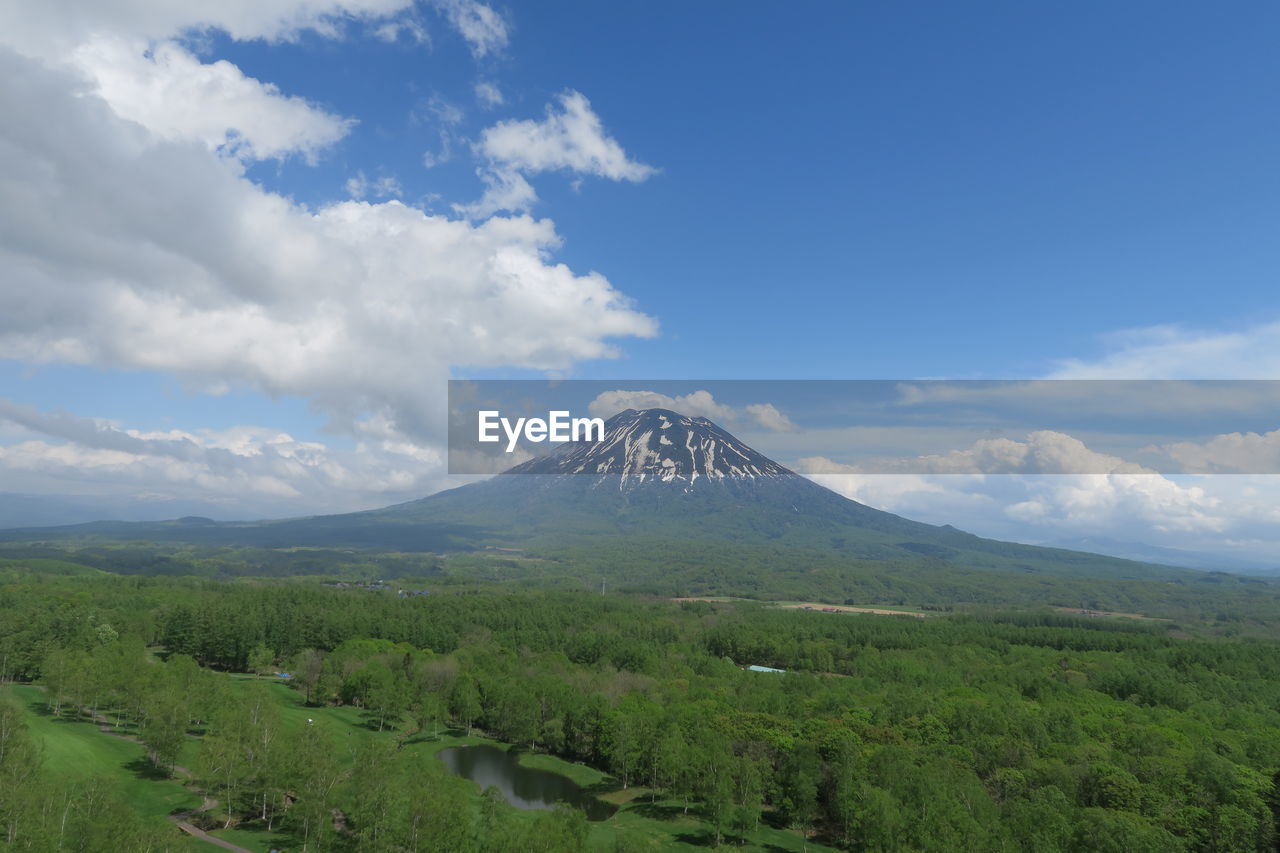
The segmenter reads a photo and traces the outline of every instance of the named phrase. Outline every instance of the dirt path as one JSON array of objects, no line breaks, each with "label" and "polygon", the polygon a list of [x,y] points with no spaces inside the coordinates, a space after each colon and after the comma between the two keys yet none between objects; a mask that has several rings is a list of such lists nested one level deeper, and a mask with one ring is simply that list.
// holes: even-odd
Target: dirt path
[{"label": "dirt path", "polygon": [[217,806],[217,801],[205,795],[203,803],[199,808],[171,815],[169,819],[181,830],[198,839],[221,848],[238,853],[254,853],[247,849],[215,837],[189,823],[186,819],[192,815],[209,811]]},{"label": "dirt path", "polygon": [[[252,853],[254,852],[213,836],[189,822],[189,818],[195,815],[209,812],[218,806],[218,801],[200,791],[203,798],[201,806],[171,815],[167,818],[184,832],[198,839],[223,849],[240,853]],[[137,737],[114,731],[114,724],[104,715],[95,711],[86,712],[99,726],[99,731],[106,735],[143,745]],[[175,775],[184,777],[189,781],[194,780],[194,774],[185,767],[174,765],[171,769]]]},{"label": "dirt path", "polygon": [[[791,609],[846,613],[868,613],[878,615],[889,615],[904,616],[922,619],[929,618],[935,614],[922,612],[890,609],[867,606],[835,605],[816,602],[771,602],[761,601],[761,603],[781,609]],[[732,601],[747,600],[728,597],[677,597],[669,600],[677,602],[686,602],[699,601],[713,603],[727,603]]]},{"label": "dirt path", "polygon": [[1067,607],[1055,607],[1054,609],[1059,612],[1090,617],[1122,618],[1146,621],[1157,621],[1168,622],[1173,620],[1162,617],[1153,617],[1135,613],[1105,611]]},{"label": "dirt path", "polygon": [[920,619],[929,618],[930,614],[921,612],[896,610],[864,606],[835,605],[812,602],[778,604],[779,609],[794,609],[827,612],[850,613],[868,613],[878,615],[891,615],[912,617]]}]

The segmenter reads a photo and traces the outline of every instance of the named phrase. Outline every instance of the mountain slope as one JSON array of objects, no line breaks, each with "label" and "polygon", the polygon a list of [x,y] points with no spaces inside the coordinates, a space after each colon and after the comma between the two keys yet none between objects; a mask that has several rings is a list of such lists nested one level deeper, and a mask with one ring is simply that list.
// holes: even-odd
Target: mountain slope
[{"label": "mountain slope", "polygon": [[0,541],[54,540],[79,537],[275,547],[334,546],[413,551],[451,551],[490,547],[507,548],[597,567],[625,553],[629,559],[651,555],[654,561],[677,561],[696,552],[702,561],[719,561],[730,572],[735,562],[787,564],[790,571],[806,561],[857,560],[926,562],[970,568],[1106,578],[1167,578],[1187,575],[1184,570],[1083,552],[988,540],[945,526],[920,523],[849,500],[764,457],[710,421],[660,409],[622,412],[607,421],[604,441],[571,443],[490,479],[403,504],[360,513],[255,523],[217,523],[197,518],[150,524],[98,523],[59,528],[0,531]]}]

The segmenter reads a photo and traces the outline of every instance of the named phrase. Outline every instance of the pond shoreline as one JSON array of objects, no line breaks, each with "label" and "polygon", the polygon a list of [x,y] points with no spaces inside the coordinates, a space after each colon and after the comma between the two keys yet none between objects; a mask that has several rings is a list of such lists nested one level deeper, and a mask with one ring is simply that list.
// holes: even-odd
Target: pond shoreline
[{"label": "pond shoreline", "polygon": [[562,802],[582,810],[590,821],[603,821],[613,816],[619,807],[596,796],[569,776],[549,769],[530,767],[522,762],[523,755],[508,746],[493,744],[477,744],[448,747],[437,751],[436,756],[453,773],[477,783],[481,788],[496,787],[508,803],[520,810],[548,810]]}]

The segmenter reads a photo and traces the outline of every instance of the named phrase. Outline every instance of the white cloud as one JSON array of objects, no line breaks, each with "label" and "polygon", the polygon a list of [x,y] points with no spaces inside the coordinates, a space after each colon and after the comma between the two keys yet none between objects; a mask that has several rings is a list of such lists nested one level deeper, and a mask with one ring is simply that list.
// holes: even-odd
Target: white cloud
[{"label": "white cloud", "polygon": [[443,383],[454,366],[565,369],[577,361],[614,355],[611,338],[655,334],[655,321],[639,313],[600,274],[579,275],[550,259],[560,240],[551,222],[523,217],[490,219],[479,226],[425,214],[397,203],[342,203],[312,211],[263,190],[204,146],[161,138],[119,117],[99,98],[84,94],[76,77],[0,51],[0,219],[0,356],[34,363],[55,361],[164,371],[211,390],[236,385],[309,398],[337,429],[348,430],[369,412],[385,414],[404,437],[429,445],[443,438]]},{"label": "white cloud", "polygon": [[385,175],[370,181],[362,170],[358,170],[356,175],[346,181],[344,187],[348,195],[353,199],[359,201],[371,196],[375,198],[390,198],[399,196],[404,192],[398,180],[393,176]]},{"label": "white cloud", "polygon": [[1123,331],[1108,336],[1106,342],[1112,352],[1096,360],[1069,359],[1061,361],[1051,378],[1091,379],[1273,379],[1280,374],[1280,323],[1265,323],[1234,332],[1212,332],[1191,330],[1178,326],[1159,326]]},{"label": "white cloud", "polygon": [[479,173],[488,186],[483,198],[474,204],[455,206],[460,211],[477,218],[500,210],[527,211],[537,198],[524,176],[549,171],[560,171],[637,182],[645,180],[658,171],[649,165],[630,159],[620,144],[605,132],[600,118],[592,111],[589,101],[581,93],[570,90],[560,96],[557,105],[548,105],[544,120],[508,120],[486,129],[475,148],[490,164]]},{"label": "white cloud", "polygon": [[652,167],[630,159],[619,143],[605,132],[601,121],[583,94],[570,90],[559,96],[559,110],[549,104],[544,120],[514,120],[502,122],[484,131],[479,144],[480,153],[502,166],[528,173],[561,170],[604,177],[614,180],[643,181],[657,171]]},{"label": "white cloud", "polygon": [[510,27],[505,18],[487,5],[473,0],[433,0],[467,42],[473,55],[479,58],[501,52],[509,43]]},{"label": "white cloud", "polygon": [[[1164,477],[1109,454],[1098,454],[1069,435],[1045,432],[1029,434],[1027,441],[979,441],[967,449],[927,458],[929,465],[916,458],[901,468],[915,473],[875,474],[855,465],[845,465],[823,457],[806,457],[793,466],[820,484],[868,505],[938,524],[950,523],[980,535],[1024,541],[1051,541],[1093,537],[1213,552],[1230,552],[1261,565],[1269,563],[1280,544],[1276,523],[1280,521],[1280,478]],[[892,464],[877,470],[895,470]]]},{"label": "white cloud", "polygon": [[392,20],[377,26],[374,30],[375,36],[388,43],[398,42],[402,34],[417,44],[429,45],[431,41],[429,34],[419,21],[412,17],[407,16],[396,20]]},{"label": "white cloud", "polygon": [[96,91],[120,117],[142,124],[159,139],[175,141],[194,140],[246,160],[279,158],[296,152],[313,163],[319,152],[344,137],[356,122],[330,114],[300,98],[283,96],[275,86],[247,77],[235,66],[225,61],[204,64],[174,42],[160,42],[149,50],[143,41],[98,37],[79,47],[73,54],[73,64],[95,83]]},{"label": "white cloud", "polygon": [[796,429],[795,424],[771,403],[762,403],[758,404],[749,404],[745,407],[745,411],[761,427],[771,431],[791,431]]},{"label": "white cloud", "polygon": [[1265,433],[1234,433],[1219,435],[1202,442],[1177,442],[1146,448],[1172,459],[1180,471],[1201,474],[1219,473],[1238,474],[1280,474],[1280,429]]},{"label": "white cloud", "polygon": [[589,413],[594,416],[606,418],[627,409],[640,410],[654,408],[668,409],[690,417],[704,417],[714,421],[725,423],[736,419],[738,413],[731,407],[717,403],[712,394],[702,389],[686,395],[674,397],[646,390],[616,390],[600,393],[588,406]]},{"label": "white cloud", "polygon": [[480,81],[475,84],[474,90],[477,100],[482,107],[490,108],[502,105],[505,101],[503,94],[497,86],[491,82],[487,81]]},{"label": "white cloud", "polygon": [[1093,474],[1038,478],[1028,481],[1028,497],[1006,507],[1005,512],[1015,520],[1077,532],[1131,533],[1137,528],[1157,538],[1172,532],[1199,532],[1222,533],[1234,523],[1220,502],[1199,486],[1183,486],[1159,475],[1147,474]]},{"label": "white cloud", "polygon": [[[396,178],[355,172],[345,186],[352,201],[309,209],[250,181],[245,161],[294,155],[312,160],[347,133],[352,121],[253,78],[228,62],[203,62],[176,41],[220,30],[233,39],[288,40],[307,30],[337,38],[355,22],[378,38],[425,37],[407,0],[44,0],[0,8],[0,358],[161,371],[210,394],[238,387],[305,398],[355,449],[335,449],[256,427],[143,433],[70,415],[53,416],[8,405],[0,414],[0,483],[48,493],[59,482],[73,492],[126,485],[138,495],[268,496],[307,509],[331,499],[336,509],[420,495],[443,485],[444,382],[457,367],[564,370],[581,360],[615,356],[614,339],[656,334],[656,325],[598,273],[579,275],[553,258],[561,240],[552,222],[524,216],[491,218],[479,225],[436,216],[384,199],[402,192]],[[510,28],[490,7],[468,0],[434,2],[481,57],[505,47]],[[519,174],[507,182],[509,209],[523,209],[532,189]],[[461,112],[440,101],[433,120],[457,124]]]},{"label": "white cloud", "polygon": [[457,125],[466,117],[461,109],[438,93],[427,98],[419,101],[410,113],[410,120],[415,124],[428,124],[435,123],[451,126]]},{"label": "white cloud", "polygon": [[[1134,474],[1156,473],[1116,456],[1093,451],[1077,438],[1051,429],[1029,432],[1024,440],[1001,438],[978,440],[969,447],[944,453],[896,458],[878,458],[856,465],[834,464],[828,471],[869,474]],[[806,471],[818,474],[823,457],[805,459]]]},{"label": "white cloud", "polygon": [[425,151],[422,158],[424,167],[433,168],[453,159],[454,129],[466,117],[461,109],[437,93],[429,98],[419,102],[411,112],[410,119],[413,124],[432,124],[437,126],[437,134],[440,143],[438,151]]},{"label": "white cloud", "polygon": [[[403,32],[422,44],[429,39],[414,11],[414,0],[226,0],[212,4],[198,0],[42,0],[38,3],[0,3],[0,43],[27,57],[78,70],[120,116],[143,124],[159,137],[172,140],[195,139],[245,159],[268,159],[298,153],[313,162],[318,152],[345,136],[354,122],[279,91],[274,85],[249,78],[228,61],[204,64],[173,40],[221,30],[234,40],[289,40],[308,30],[327,37],[340,37],[349,22],[369,22],[376,37],[394,42]],[[502,47],[507,43],[508,29],[503,17],[476,0],[432,0],[479,57]]]},{"label": "white cloud", "polygon": [[424,151],[423,156],[423,165],[427,168],[433,168],[451,160],[453,156],[453,144],[451,134],[445,130],[440,130],[438,134],[440,142],[440,147],[438,151]]},{"label": "white cloud", "polygon": [[839,474],[831,460],[804,460],[795,467],[803,472],[811,464],[823,473],[807,474],[811,479],[846,496],[875,507],[933,523],[951,523],[981,535],[1029,541],[1076,536],[1106,536],[1125,541],[1200,547],[1250,520],[1271,522],[1268,512],[1217,496],[1208,484],[1186,485],[1155,474],[1010,475],[984,476]]},{"label": "white cloud", "polygon": [[492,171],[480,169],[476,173],[487,187],[480,201],[468,204],[454,204],[453,209],[475,219],[482,219],[503,211],[529,211],[537,199],[536,192],[523,175],[513,171]]},{"label": "white cloud", "polygon": [[104,494],[155,501],[205,500],[239,506],[288,507],[295,513],[351,510],[421,495],[445,485],[441,453],[403,440],[385,423],[366,431],[353,450],[336,450],[318,442],[300,441],[281,431],[251,426],[238,426],[223,430],[174,430],[145,432],[65,413],[48,413],[0,399],[0,422],[19,426],[31,437],[0,447],[0,479],[7,489],[36,493]]},{"label": "white cloud", "polygon": [[101,35],[123,35],[136,39],[161,41],[186,34],[220,30],[235,40],[263,39],[274,40],[289,39],[308,29],[329,36],[336,35],[345,21],[360,20],[373,21],[392,17],[412,8],[414,0],[221,0],[215,4],[202,0],[42,0],[36,3],[0,3],[0,41],[29,56],[61,59],[81,44]]},{"label": "white cloud", "polygon": [[627,409],[665,408],[691,417],[705,417],[723,426],[752,423],[769,431],[787,431],[796,428],[789,418],[770,403],[748,404],[740,410],[716,401],[711,393],[703,389],[675,397],[647,390],[614,390],[600,393],[588,406],[589,414],[606,418]]}]

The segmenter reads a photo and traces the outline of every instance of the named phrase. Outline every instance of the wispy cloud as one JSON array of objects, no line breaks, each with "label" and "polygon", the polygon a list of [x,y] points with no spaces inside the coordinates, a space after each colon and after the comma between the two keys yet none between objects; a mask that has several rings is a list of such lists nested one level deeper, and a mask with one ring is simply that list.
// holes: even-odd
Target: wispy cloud
[{"label": "wispy cloud", "polygon": [[1207,331],[1172,325],[1156,326],[1115,332],[1103,339],[1109,351],[1097,359],[1066,359],[1058,362],[1051,378],[1119,379],[1273,379],[1280,375],[1280,321],[1254,325],[1235,331]]},{"label": "wispy cloud", "polygon": [[474,89],[477,100],[482,107],[489,108],[503,105],[505,101],[503,94],[496,84],[488,81],[480,81],[475,84]]},{"label": "wispy cloud", "polygon": [[488,187],[482,199],[469,205],[455,205],[456,209],[473,217],[483,217],[502,210],[527,211],[537,199],[526,177],[549,171],[563,171],[576,175],[598,176],[617,181],[641,182],[657,172],[656,168],[630,158],[616,138],[609,135],[585,96],[571,90],[560,95],[555,104],[548,105],[544,119],[503,121],[483,132],[475,148],[488,164],[478,172]]}]

